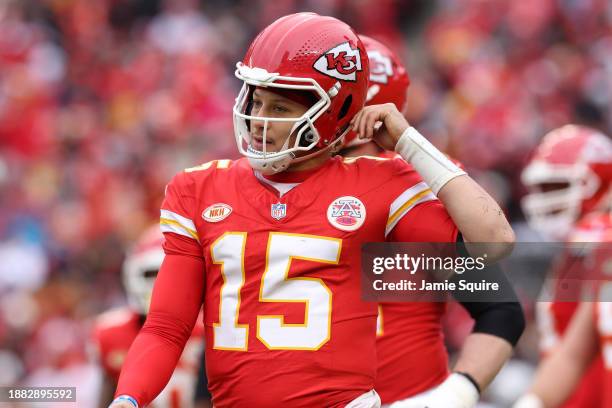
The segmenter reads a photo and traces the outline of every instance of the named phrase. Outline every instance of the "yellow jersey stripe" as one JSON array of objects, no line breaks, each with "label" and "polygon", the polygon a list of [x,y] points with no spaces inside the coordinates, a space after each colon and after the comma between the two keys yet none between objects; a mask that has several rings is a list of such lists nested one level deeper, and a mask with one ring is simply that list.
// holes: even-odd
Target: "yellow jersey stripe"
[{"label": "yellow jersey stripe", "polygon": [[[165,218],[160,218],[160,225],[165,226],[163,225],[177,227],[181,229],[186,232],[189,236],[197,240],[198,240],[198,236],[196,231],[186,227],[177,221]],[[173,232],[177,232],[175,231],[170,231]],[[163,227],[162,230],[163,232]]]},{"label": "yellow jersey stripe", "polygon": [[416,194],[411,198],[407,201],[388,218],[387,226],[393,223],[396,219],[402,215],[405,210],[406,210],[417,201],[421,198],[432,192],[430,188],[428,188]]}]

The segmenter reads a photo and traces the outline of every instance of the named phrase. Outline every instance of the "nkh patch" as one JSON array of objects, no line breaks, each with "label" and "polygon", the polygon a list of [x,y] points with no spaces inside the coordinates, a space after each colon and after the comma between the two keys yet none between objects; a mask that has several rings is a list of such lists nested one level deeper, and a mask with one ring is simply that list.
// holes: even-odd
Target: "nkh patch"
[{"label": "nkh patch", "polygon": [[277,202],[279,203],[273,204],[271,206],[271,215],[273,219],[279,220],[285,217],[286,213],[287,205],[283,203]]},{"label": "nkh patch", "polygon": [[230,215],[232,211],[232,207],[227,204],[223,203],[216,203],[206,208],[202,213],[202,217],[205,221],[209,222],[214,223],[221,221],[226,218]]},{"label": "nkh patch", "polygon": [[327,210],[327,219],[332,226],[340,230],[347,231],[354,231],[361,227],[365,221],[366,217],[366,209],[364,204],[360,200],[355,197],[349,196],[344,196],[336,199],[330,204]]}]

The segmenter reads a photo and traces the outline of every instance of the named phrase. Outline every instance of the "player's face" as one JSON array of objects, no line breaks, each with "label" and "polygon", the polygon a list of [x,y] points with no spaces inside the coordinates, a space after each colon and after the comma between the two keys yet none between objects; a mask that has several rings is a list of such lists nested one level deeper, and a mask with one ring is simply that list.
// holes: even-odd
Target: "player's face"
[{"label": "player's face", "polygon": [[[277,94],[261,88],[258,88],[254,90],[251,112],[251,116],[261,117],[284,118],[297,118],[303,115],[307,111],[308,107]],[[291,121],[285,122],[268,121],[267,125],[266,140],[266,152],[279,152],[283,147],[295,122]],[[263,147],[264,121],[252,120],[250,125],[251,147],[258,151],[263,151]]]}]

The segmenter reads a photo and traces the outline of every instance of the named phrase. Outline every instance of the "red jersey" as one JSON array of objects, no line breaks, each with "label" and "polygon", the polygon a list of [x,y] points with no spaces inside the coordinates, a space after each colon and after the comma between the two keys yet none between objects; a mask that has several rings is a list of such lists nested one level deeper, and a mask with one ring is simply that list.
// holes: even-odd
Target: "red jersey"
[{"label": "red jersey", "polygon": [[[540,345],[543,355],[554,352],[554,348],[563,336],[578,306],[578,302],[567,302],[556,301],[552,302],[536,302],[536,318],[540,337]],[[561,406],[561,408],[569,408],[598,407],[601,400],[602,363],[599,355],[585,373],[572,394]]]},{"label": "red jersey", "polygon": [[[436,302],[398,302],[396,303],[380,303],[377,325],[377,353],[378,365],[375,389],[379,394],[383,404],[387,404],[416,395],[441,383],[449,375],[447,350],[444,341],[443,327],[441,321],[446,309],[446,303]],[[427,239],[431,242],[456,242],[458,231],[442,217],[437,219],[429,217],[432,232]],[[396,153],[384,151],[380,157],[398,157]]]},{"label": "red jersey", "polygon": [[[93,334],[93,341],[98,350],[100,363],[105,374],[115,382],[118,380],[122,365],[129,348],[143,325],[143,317],[127,307],[106,312],[96,319]],[[202,324],[197,324],[194,328],[191,336],[187,343],[176,368],[168,384],[155,400],[151,403],[150,407],[163,407],[176,408],[193,406],[194,394],[200,357],[203,349],[203,328]]]},{"label": "red jersey", "polygon": [[445,346],[441,320],[446,308],[446,304],[438,302],[410,302],[398,303],[380,303],[380,309],[377,344],[378,360],[378,374],[375,388],[379,394],[383,403],[388,404],[420,393],[441,383],[449,375],[447,350]]},{"label": "red jersey", "polygon": [[[609,291],[605,298],[608,301],[597,302],[594,304],[595,312],[595,323],[597,331],[599,335],[600,350],[600,354],[594,364],[597,364],[600,369],[600,390],[602,394],[601,407],[612,408],[612,302],[609,301],[610,297]],[[602,290],[612,291],[612,281],[609,280],[602,285]]]},{"label": "red jersey", "polygon": [[454,233],[456,229],[443,207],[413,169],[402,160],[360,157],[344,159],[335,157],[310,174],[284,172],[269,178],[273,182],[300,183],[283,195],[256,176],[245,158],[237,161],[220,160],[190,169],[176,176],[168,186],[161,212],[161,225],[166,237],[165,249],[175,255],[179,249],[184,256],[203,259],[205,267],[204,299],[207,373],[215,407],[265,407],[285,405],[295,407],[340,407],[373,388],[376,374],[376,304],[361,301],[359,273],[362,243],[387,240],[428,241],[433,233],[431,219],[442,220],[436,225]]},{"label": "red jersey", "polygon": [[599,340],[600,352],[589,369],[589,374],[592,378],[590,386],[591,391],[597,396],[598,405],[592,405],[608,408],[612,408],[612,304],[610,300],[612,292],[612,279],[610,273],[610,260],[612,256],[610,245],[612,241],[612,217],[610,213],[591,213],[582,219],[578,225],[579,236],[574,240],[588,242],[600,242],[598,246],[592,246],[592,251],[587,256],[585,263],[595,276],[597,284],[597,297],[599,301],[594,303],[594,321]]},{"label": "red jersey", "polygon": [[[540,347],[544,355],[552,352],[566,331],[579,304],[579,302],[559,301],[551,302],[536,302],[536,318],[540,335]],[[603,370],[601,356],[598,356],[585,373],[579,384],[575,389],[571,396],[561,407],[566,408],[598,407],[602,399],[602,382]],[[601,216],[594,213],[586,216],[578,222],[568,238],[568,242],[594,242],[602,241],[607,238],[600,234],[605,233],[607,226],[603,226],[596,220]],[[561,259],[556,263],[553,272],[558,278],[563,276],[564,270],[576,270],[575,262],[579,262],[583,269],[584,260],[580,259],[568,252],[564,252]],[[558,285],[562,283],[562,279],[558,279]],[[588,277],[583,278],[588,281]],[[560,290],[557,286],[556,290]]]}]

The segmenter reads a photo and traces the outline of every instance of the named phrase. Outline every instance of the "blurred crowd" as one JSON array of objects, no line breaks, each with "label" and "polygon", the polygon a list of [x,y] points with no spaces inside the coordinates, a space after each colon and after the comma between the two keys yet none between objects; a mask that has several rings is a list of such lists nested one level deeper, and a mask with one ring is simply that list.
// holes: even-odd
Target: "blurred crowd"
[{"label": "blurred crowd", "polygon": [[408,67],[411,79],[407,116],[410,122],[432,141],[465,164],[469,172],[484,184],[505,207],[516,226],[522,219],[518,203],[523,192],[518,175],[531,150],[545,132],[568,122],[581,123],[612,133],[612,3],[605,0],[434,0],[274,0],[225,1],[169,0],[0,0],[0,249],[0,386],[21,381],[33,384],[71,372],[76,381],[85,377],[80,370],[87,370],[87,321],[102,310],[125,303],[119,274],[125,251],[144,228],[157,220],[165,183],[180,169],[217,158],[237,157],[230,112],[240,84],[233,76],[234,64],[241,59],[253,35],[280,15],[307,10],[340,17],[362,33],[377,38],[396,50]]}]

